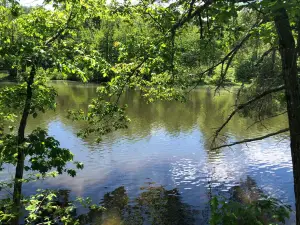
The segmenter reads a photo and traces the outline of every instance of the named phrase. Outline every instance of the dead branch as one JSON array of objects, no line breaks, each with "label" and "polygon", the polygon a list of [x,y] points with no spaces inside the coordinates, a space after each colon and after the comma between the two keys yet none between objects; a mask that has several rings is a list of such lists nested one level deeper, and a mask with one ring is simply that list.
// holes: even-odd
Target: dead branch
[{"label": "dead branch", "polygon": [[289,128],[285,128],[273,133],[270,133],[266,135],[254,138],[249,139],[245,139],[241,141],[233,142],[229,144],[218,146],[211,149],[214,150],[215,150],[226,147],[229,147],[240,144],[245,144],[251,142],[262,140],[270,137],[273,136],[289,131]]},{"label": "dead branch", "polygon": [[273,93],[284,90],[284,85],[280,85],[280,86],[267,90],[258,95],[257,95],[248,101],[244,103],[237,105],[235,110],[233,110],[224,123],[216,130],[212,143],[212,146],[215,142],[215,141],[219,134],[222,130],[229,122],[236,113],[247,106],[248,106],[255,102],[272,93]]}]

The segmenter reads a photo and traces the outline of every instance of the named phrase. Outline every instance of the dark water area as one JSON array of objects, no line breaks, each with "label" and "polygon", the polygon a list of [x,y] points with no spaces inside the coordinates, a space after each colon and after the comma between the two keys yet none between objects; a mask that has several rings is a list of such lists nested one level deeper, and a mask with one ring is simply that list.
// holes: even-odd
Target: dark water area
[{"label": "dark water area", "polygon": [[[84,85],[73,82],[54,82],[53,85],[58,91],[56,111],[38,115],[36,119],[30,119],[28,126],[28,132],[38,127],[46,128],[50,135],[54,136],[64,148],[68,148],[75,154],[75,160],[84,162],[84,169],[77,174],[74,178],[64,175],[39,182],[24,185],[24,194],[34,194],[37,188],[48,188],[69,190],[70,199],[79,196],[92,198],[95,203],[101,203],[105,206],[118,206],[121,210],[126,211],[128,220],[133,220],[128,224],[208,224],[208,202],[212,193],[227,196],[232,195],[234,187],[247,184],[254,185],[266,194],[279,199],[283,202],[294,206],[293,179],[289,140],[287,134],[278,135],[261,141],[212,151],[209,148],[214,129],[221,125],[233,108],[235,97],[235,92],[222,91],[219,95],[214,96],[214,91],[207,87],[201,87],[191,92],[186,103],[172,102],[158,102],[149,104],[143,99],[139,91],[129,91],[121,97],[121,104],[128,104],[127,112],[131,122],[128,129],[115,132],[104,137],[102,142],[98,144],[94,142],[94,137],[83,139],[76,136],[77,132],[86,125],[81,122],[74,122],[66,118],[68,109],[86,109],[90,101],[96,94],[97,85],[91,84]],[[257,124],[248,128],[255,121],[236,115],[224,130],[222,141],[230,142],[258,136],[287,127],[287,118],[283,116],[268,120],[263,125]],[[112,221],[106,224],[120,224],[122,219],[117,212],[113,212]],[[5,170],[0,175],[0,179],[8,179],[12,177],[14,171],[12,167],[7,174]],[[146,213],[148,220],[141,219]],[[287,224],[293,224],[293,218]]]}]

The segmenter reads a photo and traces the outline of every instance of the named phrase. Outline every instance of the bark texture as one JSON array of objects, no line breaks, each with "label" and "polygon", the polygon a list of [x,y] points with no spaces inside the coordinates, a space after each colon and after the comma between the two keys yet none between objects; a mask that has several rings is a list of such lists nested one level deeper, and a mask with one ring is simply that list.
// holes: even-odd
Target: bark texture
[{"label": "bark texture", "polygon": [[275,23],[279,40],[279,48],[281,56],[282,64],[283,75],[285,86],[285,93],[289,123],[290,133],[290,143],[293,167],[294,183],[294,188],[296,204],[296,224],[300,225],[300,98],[299,81],[297,73],[297,51],[294,38],[292,34],[292,30],[290,24],[288,15],[286,9],[282,7],[275,11],[274,10],[274,15]]}]

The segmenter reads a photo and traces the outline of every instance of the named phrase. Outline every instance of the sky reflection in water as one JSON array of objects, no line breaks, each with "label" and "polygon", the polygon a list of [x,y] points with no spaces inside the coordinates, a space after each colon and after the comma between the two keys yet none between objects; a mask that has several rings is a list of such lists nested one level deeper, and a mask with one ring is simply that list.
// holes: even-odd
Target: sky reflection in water
[{"label": "sky reflection in water", "polygon": [[[71,121],[66,118],[67,109],[73,109],[86,108],[90,99],[95,95],[96,85],[79,85],[71,82],[65,83],[58,82],[54,84],[59,94],[57,111],[38,116],[36,120],[31,120],[29,124],[29,131],[38,126],[47,128],[50,134],[59,140],[62,147],[70,148],[75,155],[75,160],[83,161],[85,168],[74,178],[62,175],[58,178],[46,180],[40,183],[31,184],[24,187],[27,194],[32,193],[38,187],[69,189],[72,196],[89,196],[99,203],[104,194],[123,187],[132,202],[145,191],[139,188],[145,186],[145,182],[154,182],[159,186],[163,186],[165,190],[177,190],[183,204],[187,204],[193,210],[203,211],[207,208],[208,192],[208,187],[215,187],[220,193],[227,192],[249,176],[266,193],[293,205],[294,201],[293,192],[293,183],[291,159],[288,140],[285,135],[271,138],[258,142],[215,151],[210,151],[208,147],[214,128],[218,127],[224,120],[232,108],[235,98],[233,93],[223,92],[218,96],[214,97],[213,92],[206,88],[201,88],[192,92],[187,103],[169,102],[160,102],[149,104],[142,100],[139,92],[130,91],[123,96],[120,102],[129,104],[128,114],[132,121],[129,129],[116,132],[105,137],[100,144],[95,144],[92,137],[85,140],[78,138],[75,134],[85,125]],[[224,131],[228,137],[226,141],[233,141],[260,135],[266,132],[263,127],[258,124],[247,130],[248,126],[252,124],[252,120],[236,116]],[[284,128],[287,119],[283,116],[269,121],[265,125],[269,128],[269,132]],[[199,224],[203,216],[195,214],[192,224]]]}]

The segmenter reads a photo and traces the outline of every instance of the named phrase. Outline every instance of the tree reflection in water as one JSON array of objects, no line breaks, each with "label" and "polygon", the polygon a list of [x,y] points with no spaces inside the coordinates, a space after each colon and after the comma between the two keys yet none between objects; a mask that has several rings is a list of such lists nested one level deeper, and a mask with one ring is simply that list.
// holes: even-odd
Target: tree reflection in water
[{"label": "tree reflection in water", "polygon": [[183,203],[178,189],[167,190],[161,186],[148,185],[148,186],[142,188],[143,192],[131,203],[124,186],[118,188],[111,192],[106,193],[103,199],[100,203],[106,210],[102,212],[92,210],[86,215],[80,216],[86,220],[81,222],[89,222],[92,224],[115,225],[130,225],[149,224],[158,225],[195,224],[194,214],[198,213],[187,204]]},{"label": "tree reflection in water", "polygon": [[[91,209],[85,214],[76,215],[74,210],[74,217],[80,220],[80,224],[103,225],[181,225],[204,224],[208,224],[210,217],[214,212],[210,207],[210,202],[203,203],[205,206],[203,210],[196,210],[190,205],[182,201],[182,197],[176,188],[168,190],[161,186],[156,185],[150,182],[147,185],[141,188],[141,193],[131,201],[124,186],[121,186],[112,191],[105,194],[99,204],[102,208]],[[238,185],[232,188],[224,195],[223,191],[221,195],[219,191],[222,187],[215,188],[207,191],[208,195],[225,197],[226,201],[219,205],[218,216],[221,220],[224,216],[231,221],[233,217],[234,224],[250,225],[251,214],[256,219],[262,222],[261,224],[269,224],[273,222],[278,222],[278,218],[273,217],[274,213],[278,215],[283,212],[280,203],[277,199],[267,197],[251,177],[248,177]],[[70,192],[67,190],[60,190],[57,195],[56,204],[62,207],[67,206],[69,202],[69,196]],[[241,212],[242,218],[236,218],[239,214]],[[252,206],[261,208],[261,210],[252,207]],[[265,201],[264,198],[272,200]],[[237,215],[232,217],[232,213]]]}]

